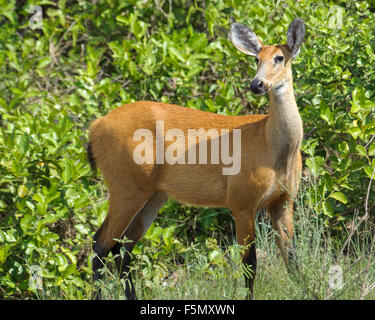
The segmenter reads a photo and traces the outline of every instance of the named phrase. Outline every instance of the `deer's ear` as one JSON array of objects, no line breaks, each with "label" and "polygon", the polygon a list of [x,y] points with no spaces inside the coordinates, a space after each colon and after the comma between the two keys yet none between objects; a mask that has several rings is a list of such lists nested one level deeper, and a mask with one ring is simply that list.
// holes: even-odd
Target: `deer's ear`
[{"label": "deer's ear", "polygon": [[235,47],[242,52],[249,55],[257,56],[261,50],[263,45],[261,41],[257,37],[253,31],[244,25],[239,23],[232,23],[230,30],[230,38]]},{"label": "deer's ear", "polygon": [[301,44],[302,44],[305,33],[305,25],[302,19],[298,18],[295,18],[290,25],[287,32],[287,45],[291,52],[293,58],[298,55]]}]

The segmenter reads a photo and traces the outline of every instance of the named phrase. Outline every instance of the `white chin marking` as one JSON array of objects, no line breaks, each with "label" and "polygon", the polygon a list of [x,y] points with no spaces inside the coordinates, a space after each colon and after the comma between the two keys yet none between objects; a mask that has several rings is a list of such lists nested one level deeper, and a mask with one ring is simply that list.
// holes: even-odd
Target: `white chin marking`
[{"label": "white chin marking", "polygon": [[270,89],[275,93],[273,94],[277,94],[277,95],[282,93],[285,92],[286,86],[285,87],[285,82],[280,82],[278,83]]}]

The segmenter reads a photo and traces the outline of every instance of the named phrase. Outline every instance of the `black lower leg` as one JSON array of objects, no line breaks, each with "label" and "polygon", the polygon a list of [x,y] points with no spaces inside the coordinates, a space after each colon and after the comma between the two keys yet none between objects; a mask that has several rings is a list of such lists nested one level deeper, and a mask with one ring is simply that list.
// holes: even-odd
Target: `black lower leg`
[{"label": "black lower leg", "polygon": [[295,241],[293,237],[292,242],[290,248],[288,248],[287,254],[288,264],[287,268],[290,275],[293,275],[299,270],[297,260],[295,254]]},{"label": "black lower leg", "polygon": [[[119,242],[110,250],[115,258],[116,265],[120,278],[121,279],[125,279],[125,294],[128,300],[136,300],[137,298],[134,286],[132,280],[132,276],[130,270],[130,254],[133,248],[133,245],[125,244],[125,245]],[[123,246],[126,249],[122,257],[120,251]]]},{"label": "black lower leg", "polygon": [[253,241],[250,246],[250,248],[248,256],[243,261],[245,269],[245,284],[249,291],[248,299],[253,299],[253,289],[254,281],[256,273],[257,264],[255,243]]},{"label": "black lower leg", "polygon": [[[102,277],[101,273],[98,271],[104,267],[103,261],[102,263],[103,258],[107,256],[109,252],[109,250],[100,245],[97,241],[98,236],[100,232],[101,228],[99,228],[99,230],[95,233],[94,238],[93,250],[95,254],[95,257],[93,258],[92,265],[93,272],[92,277],[93,282],[94,282],[101,279]],[[99,299],[101,298],[101,294],[100,289],[98,291],[94,293],[92,298],[95,299]]]}]

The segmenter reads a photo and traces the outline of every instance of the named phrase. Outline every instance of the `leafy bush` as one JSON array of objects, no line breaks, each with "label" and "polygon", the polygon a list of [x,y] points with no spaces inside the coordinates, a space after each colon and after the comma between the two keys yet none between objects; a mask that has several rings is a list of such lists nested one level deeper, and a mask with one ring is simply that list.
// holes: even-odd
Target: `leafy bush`
[{"label": "leafy bush", "polygon": [[[338,229],[358,211],[363,214],[375,205],[374,191],[367,189],[375,168],[375,118],[375,75],[373,71],[375,42],[374,1],[336,1],[334,6],[322,1],[262,1],[228,0],[196,1],[180,0],[172,1],[114,0],[82,1],[14,1],[0,1],[0,296],[4,298],[34,297],[35,291],[30,286],[30,266],[41,266],[45,292],[58,290],[57,298],[82,299],[89,296],[90,263],[89,256],[92,235],[105,217],[107,206],[105,186],[90,171],[85,154],[88,124],[94,119],[125,103],[141,100],[154,100],[173,103],[207,111],[234,115],[267,112],[267,97],[254,97],[248,90],[250,80],[255,72],[255,63],[248,57],[237,51],[228,39],[228,28],[233,21],[240,21],[250,26],[265,43],[285,43],[287,27],[295,16],[301,17],[307,25],[306,41],[293,67],[297,102],[304,122],[305,138],[303,144],[305,163],[316,184],[309,191],[308,203],[321,218]],[[135,250],[140,253],[151,247],[146,256],[153,259],[168,255],[175,261],[182,263],[191,244],[200,246],[215,258],[217,248],[210,247],[206,240],[225,234],[232,238],[232,221],[228,211],[181,206],[170,200],[160,213],[165,219],[157,219]],[[42,29],[31,29],[29,22],[32,15],[27,9],[36,3],[43,8]],[[338,12],[343,12],[343,24],[333,20]]]}]

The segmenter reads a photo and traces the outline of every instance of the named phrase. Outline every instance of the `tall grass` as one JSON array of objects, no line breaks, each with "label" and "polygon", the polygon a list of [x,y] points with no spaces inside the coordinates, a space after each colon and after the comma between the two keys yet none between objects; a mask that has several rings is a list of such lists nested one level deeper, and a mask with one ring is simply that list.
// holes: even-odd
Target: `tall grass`
[{"label": "tall grass", "polygon": [[375,272],[373,256],[368,254],[372,251],[371,242],[374,232],[369,221],[361,226],[357,225],[358,216],[353,218],[351,226],[357,226],[356,230],[345,228],[337,234],[331,234],[325,225],[321,215],[316,210],[317,205],[313,207],[308,204],[317,203],[315,199],[310,198],[317,192],[311,192],[315,187],[314,182],[308,179],[303,182],[302,189],[295,201],[294,224],[295,231],[294,244],[294,252],[297,268],[292,275],[288,273],[280,258],[275,242],[276,235],[269,223],[269,219],[262,217],[257,225],[257,245],[262,254],[258,263],[258,269],[255,287],[255,298],[260,299],[359,299],[375,299],[374,285],[375,279]]},{"label": "tall grass", "polygon": [[[258,265],[254,289],[255,299],[375,299],[375,269],[373,255],[373,229],[369,221],[358,225],[358,214],[347,228],[336,234],[331,234],[316,210],[318,206],[312,207],[310,203],[317,203],[310,198],[316,192],[311,192],[316,185],[309,180],[305,180],[297,199],[295,199],[294,224],[295,229],[294,254],[297,266],[292,273],[288,273],[276,244],[277,235],[271,226],[269,217],[263,212],[259,213],[256,225],[256,241]],[[247,292],[244,283],[241,261],[241,248],[229,238],[221,239],[220,245],[215,241],[211,241],[206,248],[192,244],[184,254],[184,264],[179,263],[169,257],[155,256],[146,248],[142,254],[133,256],[132,268],[138,299],[245,299]],[[125,280],[119,280],[114,267],[113,257],[109,257],[107,266],[103,271],[105,276],[100,285],[104,299],[124,299]]]}]

